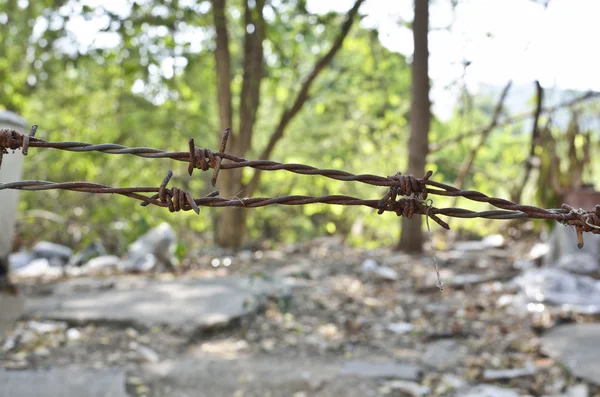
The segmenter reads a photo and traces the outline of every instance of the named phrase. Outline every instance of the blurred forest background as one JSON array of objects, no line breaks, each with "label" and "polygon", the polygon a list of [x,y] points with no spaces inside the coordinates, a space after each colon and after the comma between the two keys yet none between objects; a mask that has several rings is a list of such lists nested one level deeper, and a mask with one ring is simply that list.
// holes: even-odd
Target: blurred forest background
[{"label": "blurred forest background", "polygon": [[[159,0],[100,2],[77,0],[0,0],[0,106],[22,115],[31,124],[39,124],[38,137],[49,140],[106,143],[185,151],[189,137],[194,137],[197,145],[217,151],[220,134],[226,126],[232,126],[235,138],[228,151],[252,159],[268,159],[384,176],[411,170],[421,178],[422,172],[409,165],[409,138],[417,116],[422,130],[412,131],[426,141],[425,149],[411,154],[425,160],[424,168],[433,170],[435,180],[501,197],[545,207],[560,206],[562,194],[585,183],[597,183],[598,160],[591,154],[598,143],[599,105],[593,92],[564,90],[550,86],[522,85],[488,86],[473,92],[463,80],[469,72],[469,59],[460,65],[464,71],[447,88],[459,93],[446,118],[429,117],[428,74],[426,59],[419,64],[415,46],[415,56],[392,51],[382,44],[378,29],[362,26],[361,0],[351,3],[345,11],[313,12],[304,0]],[[44,239],[80,248],[99,238],[118,253],[150,227],[167,220],[181,237],[180,254],[193,247],[218,243],[225,246],[270,244],[303,241],[326,235],[340,235],[349,243],[369,248],[399,243],[401,221],[390,212],[380,216],[370,209],[329,205],[293,207],[274,206],[242,212],[202,208],[200,217],[192,212],[172,214],[162,208],[146,207],[123,197],[57,191],[21,193],[19,235],[21,245]],[[126,156],[33,149],[26,159],[24,178],[54,181],[90,181],[116,186],[158,186],[168,169],[174,169],[173,185],[187,190],[197,197],[210,192],[209,173],[197,172],[188,178],[185,164]],[[385,189],[275,171],[258,175],[246,169],[239,173],[222,171],[218,186],[223,197],[344,194],[367,199],[381,198]],[[396,23],[408,30],[415,26],[414,42],[427,57],[427,30],[452,28],[428,25],[427,9],[446,2],[453,11],[462,0],[419,1],[425,17],[420,26],[410,13]],[[480,235],[509,226],[509,222],[474,220],[451,220],[451,227]],[[435,207],[459,206],[482,211],[487,205],[435,196]],[[75,23],[98,27],[92,39],[83,40],[76,32]],[[415,96],[411,88],[417,79],[427,87]],[[540,8],[553,6],[545,1],[520,0]],[[411,110],[411,101],[426,106]]]}]

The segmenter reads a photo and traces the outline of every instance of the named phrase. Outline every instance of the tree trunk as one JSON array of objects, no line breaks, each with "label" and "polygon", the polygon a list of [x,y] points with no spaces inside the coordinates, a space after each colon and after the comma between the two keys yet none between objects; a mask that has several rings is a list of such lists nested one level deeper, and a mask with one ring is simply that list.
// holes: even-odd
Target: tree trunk
[{"label": "tree trunk", "polygon": [[[229,141],[228,152],[241,157],[250,149],[259,102],[260,94],[260,88],[263,72],[263,43],[265,35],[265,25],[263,11],[265,0],[257,0],[253,2],[246,0],[244,20],[246,31],[244,38],[243,84],[240,99],[239,132],[233,131]],[[230,61],[224,0],[215,0],[213,2],[217,40],[216,60],[219,89],[219,100],[222,130],[231,127],[232,120],[231,107],[230,69]],[[221,247],[232,248],[239,248],[243,244],[246,228],[247,209],[237,208],[223,208],[217,224],[217,242]],[[233,198],[239,196],[247,196],[246,188],[242,181],[242,168],[220,173],[219,188],[222,197]]]},{"label": "tree trunk", "polygon": [[[428,63],[428,38],[429,0],[414,0],[413,42],[414,48],[412,67],[412,88],[411,123],[409,147],[408,174],[412,174],[421,178],[425,174],[426,159],[428,152],[428,136],[430,124],[430,109]],[[422,216],[415,216],[411,219],[402,218],[401,238],[398,248],[407,252],[423,252]]]},{"label": "tree trunk", "polygon": [[[250,149],[259,104],[263,67],[263,43],[265,36],[265,23],[263,15],[265,0],[257,0],[253,2],[246,0],[245,15],[246,34],[244,40],[243,82],[240,103],[239,133],[229,137],[228,152],[241,157]],[[342,46],[358,13],[358,9],[365,0],[355,0],[354,6],[348,12],[344,23],[330,50],[318,60],[313,69],[303,82],[300,90],[292,106],[284,110],[277,127],[271,136],[267,146],[261,154],[259,159],[268,159],[277,142],[281,139],[288,124],[300,110],[308,98],[311,85],[324,68],[328,65]],[[231,127],[230,60],[225,12],[225,0],[213,0],[213,9],[216,32],[217,48],[215,53],[217,68],[221,129]],[[240,248],[245,238],[247,210],[243,208],[223,208],[217,227],[217,242],[221,247]],[[241,168],[220,173],[219,188],[223,197],[234,198],[238,196],[251,196],[258,185],[260,172],[256,171],[248,186],[243,184]]]}]

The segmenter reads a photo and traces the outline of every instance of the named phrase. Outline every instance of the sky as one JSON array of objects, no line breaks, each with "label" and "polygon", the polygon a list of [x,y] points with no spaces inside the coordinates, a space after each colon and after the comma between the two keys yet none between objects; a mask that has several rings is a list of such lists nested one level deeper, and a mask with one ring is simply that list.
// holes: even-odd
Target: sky
[{"label": "sky", "polygon": [[[434,114],[442,119],[450,118],[459,90],[459,85],[465,84],[473,94],[481,84],[504,86],[510,79],[515,84],[531,84],[533,94],[533,81],[538,79],[544,88],[552,88],[582,90],[600,90],[600,56],[596,50],[596,40],[600,35],[600,25],[597,21],[600,11],[600,0],[549,0],[548,7],[530,0],[458,0],[456,9],[452,9],[450,0],[431,0],[430,13],[430,26],[432,30],[429,35],[431,94]],[[412,33],[402,23],[413,19],[412,0],[366,0],[360,11],[365,17],[361,23],[364,27],[378,28],[382,44],[392,51],[399,52],[407,56],[412,54]],[[307,6],[311,12],[346,11],[351,8],[354,0],[307,0]],[[82,20],[71,20],[71,26],[81,41],[92,41],[98,38],[95,23]],[[114,11],[122,10],[125,3],[119,0],[86,0],[89,4],[97,5],[101,4]],[[209,1],[200,4],[210,8]],[[465,70],[465,61],[471,62]]]},{"label": "sky", "polygon": [[[503,86],[510,80],[517,84],[531,84],[533,93],[533,81],[537,79],[544,88],[553,88],[584,90],[600,90],[600,54],[595,50],[600,33],[600,25],[597,20],[600,13],[600,0],[550,0],[547,7],[529,0],[459,0],[456,9],[452,11],[450,0],[431,0],[429,45],[430,55],[430,74],[433,83],[431,95],[434,102],[434,113],[441,118],[449,117],[457,94],[457,89],[445,89],[451,82],[461,81],[464,71],[464,61],[471,62],[466,71],[463,82],[475,93],[480,84]],[[412,52],[412,38],[411,31],[400,26],[402,21],[412,21],[412,0],[366,0],[360,11],[367,16],[361,23],[366,27],[378,27],[381,40],[388,49],[410,56]],[[354,0],[307,0],[310,11],[321,12],[332,10],[343,12],[352,6]]]}]

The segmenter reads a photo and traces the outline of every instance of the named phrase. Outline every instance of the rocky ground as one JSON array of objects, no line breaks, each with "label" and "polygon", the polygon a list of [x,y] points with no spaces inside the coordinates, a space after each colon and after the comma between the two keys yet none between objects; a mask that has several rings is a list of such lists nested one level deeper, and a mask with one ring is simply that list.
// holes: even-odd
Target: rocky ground
[{"label": "rocky ground", "polygon": [[[530,246],[490,239],[485,242],[458,244],[452,249],[436,253],[446,291],[437,289],[433,254],[417,257],[400,254],[386,249],[370,251],[345,247],[337,239],[324,239],[275,251],[244,251],[234,255],[216,249],[199,252],[181,265],[180,274],[160,273],[125,274],[115,271],[93,276],[55,276],[50,280],[18,278],[25,307],[22,319],[9,329],[0,354],[0,396],[445,396],[550,396],[573,397],[600,396],[600,337],[596,301],[568,306],[548,305],[544,296],[534,302],[524,291],[522,274],[536,266],[527,256]],[[4,310],[13,297],[4,296],[0,304]]]}]

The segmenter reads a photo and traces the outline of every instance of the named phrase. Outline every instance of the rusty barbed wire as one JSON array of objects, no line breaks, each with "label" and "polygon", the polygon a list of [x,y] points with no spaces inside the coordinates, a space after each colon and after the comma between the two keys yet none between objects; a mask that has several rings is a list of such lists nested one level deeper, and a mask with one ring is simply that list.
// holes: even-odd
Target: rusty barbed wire
[{"label": "rusty barbed wire", "polygon": [[[161,187],[113,187],[97,183],[83,182],[53,182],[37,180],[27,180],[5,183],[0,183],[0,190],[13,189],[27,191],[60,190],[99,194],[117,194],[136,199],[142,201],[141,205],[146,206],[150,204],[168,208],[173,205],[173,212],[181,210],[185,211],[192,210],[196,211],[193,205],[211,207],[234,207],[257,208],[276,204],[283,205],[303,205],[316,203],[355,206],[365,206],[382,211],[379,199],[366,200],[344,195],[312,196],[296,195],[271,198],[264,197],[246,198],[231,198],[217,197],[218,191],[214,191],[203,197],[189,200],[188,193],[176,188],[166,189],[166,182],[173,175],[170,170]],[[459,208],[441,208],[430,207],[429,215],[442,215],[460,218],[516,219],[531,217],[527,214],[519,211],[495,210],[477,212]],[[400,199],[396,202],[398,207],[409,204],[410,199]],[[384,211],[397,212],[397,206],[382,209]],[[414,214],[424,215],[420,208],[415,208]],[[142,193],[156,193],[152,196],[146,196]],[[181,203],[181,197],[185,197],[185,203]],[[566,214],[568,210],[557,210]],[[178,206],[174,202],[170,204],[174,200],[179,201]]]},{"label": "rusty barbed wire", "polygon": [[[438,215],[460,218],[512,219],[526,218],[551,219],[563,224],[574,226],[578,237],[578,247],[583,247],[583,232],[600,234],[600,205],[589,211],[573,208],[565,204],[560,209],[546,209],[515,203],[505,199],[490,197],[478,191],[458,189],[452,186],[431,180],[432,171],[427,172],[423,178],[398,173],[393,176],[384,177],[370,174],[353,174],[342,170],[322,169],[302,164],[287,164],[269,160],[249,160],[226,153],[226,146],[231,130],[227,129],[222,135],[219,153],[195,146],[193,137],[188,140],[189,152],[172,152],[146,147],[129,147],[113,144],[91,144],[80,142],[50,142],[35,137],[38,125],[34,125],[27,136],[14,130],[0,129],[0,167],[3,154],[20,149],[26,156],[30,147],[49,148],[77,152],[100,152],[110,154],[126,154],[149,158],[168,158],[188,163],[188,172],[191,176],[195,168],[204,171],[213,170],[211,182],[214,188],[220,170],[247,167],[267,171],[285,171],[306,175],[317,175],[341,181],[354,181],[376,186],[390,187],[388,191],[380,200],[366,200],[344,195],[315,196],[291,196],[247,198],[228,198],[218,197],[218,190],[195,200],[191,194],[175,187],[170,189],[166,187],[173,174],[169,171],[159,187],[143,187],[121,188],[86,182],[73,182],[23,181],[0,184],[0,190],[11,189],[40,191],[58,189],[100,194],[119,194],[142,201],[141,205],[146,206],[150,204],[168,208],[171,212],[193,210],[199,214],[199,206],[214,207],[237,207],[254,208],[272,205],[304,205],[316,203],[353,206],[366,206],[378,210],[378,214],[385,212],[394,212],[398,215],[410,218],[415,214],[427,216],[444,228],[450,228]],[[429,194],[464,198],[474,201],[487,203],[499,209],[479,212],[458,208],[435,208],[426,202]],[[155,193],[145,197],[144,193]]]}]

